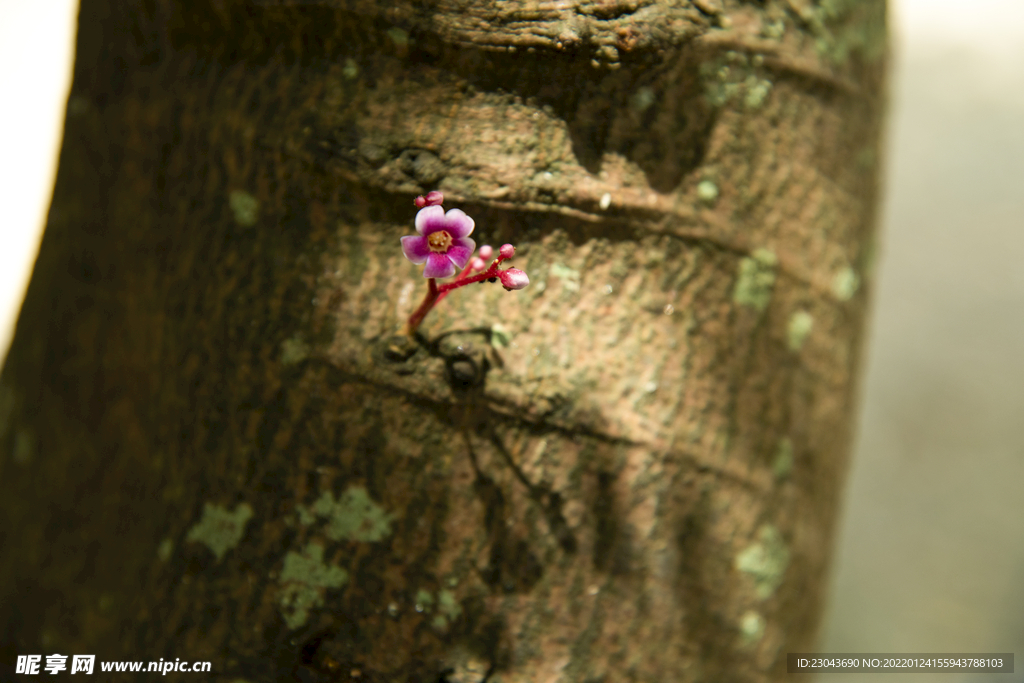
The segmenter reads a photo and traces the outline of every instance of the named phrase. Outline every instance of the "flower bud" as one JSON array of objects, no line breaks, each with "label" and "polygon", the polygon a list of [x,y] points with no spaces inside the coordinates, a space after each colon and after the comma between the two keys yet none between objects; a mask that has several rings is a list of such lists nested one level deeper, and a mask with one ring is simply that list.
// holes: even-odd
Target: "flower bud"
[{"label": "flower bud", "polygon": [[509,244],[504,244],[506,245],[502,245],[499,251],[500,256],[504,259],[511,259],[515,252],[515,249],[513,245]]},{"label": "flower bud", "polygon": [[489,245],[482,245],[478,251],[479,257],[486,261],[491,259],[493,255],[493,248]]},{"label": "flower bud", "polygon": [[484,259],[479,257],[475,258],[471,261],[471,271],[481,271],[486,269],[487,265]]},{"label": "flower bud", "polygon": [[498,276],[504,288],[509,291],[523,289],[529,285],[529,279],[526,273],[516,268],[509,268],[499,272]]},{"label": "flower bud", "polygon": [[443,203],[443,194],[439,191],[431,191],[425,196],[417,196],[414,201],[414,204],[419,208],[423,208],[427,206],[439,205]]}]

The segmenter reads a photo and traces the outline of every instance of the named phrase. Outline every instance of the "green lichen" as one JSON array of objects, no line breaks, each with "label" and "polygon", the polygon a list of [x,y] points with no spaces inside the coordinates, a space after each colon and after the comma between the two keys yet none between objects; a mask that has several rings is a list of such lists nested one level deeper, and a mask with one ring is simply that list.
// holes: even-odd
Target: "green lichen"
[{"label": "green lichen", "polygon": [[491,327],[490,343],[493,348],[498,349],[506,348],[510,344],[512,336],[508,329],[499,323],[495,323]]},{"label": "green lichen", "polygon": [[763,36],[777,40],[782,38],[785,34],[786,30],[786,25],[784,19],[780,16],[766,19],[763,23],[761,28],[761,32]]},{"label": "green lichen", "polygon": [[281,363],[286,366],[296,364],[308,358],[310,350],[309,346],[299,337],[294,337],[283,341],[282,346]]},{"label": "green lichen", "polygon": [[656,97],[654,90],[649,87],[640,87],[631,97],[629,103],[631,108],[637,113],[642,113],[655,103]]},{"label": "green lichen", "polygon": [[753,610],[749,610],[742,615],[740,622],[740,631],[744,645],[752,645],[757,643],[763,638],[765,630],[765,619],[760,614]]},{"label": "green lichen", "polygon": [[837,66],[844,65],[854,56],[868,63],[876,62],[884,55],[886,38],[885,17],[885,3],[880,0],[821,0],[816,7],[807,7],[801,15],[816,37],[815,44],[817,51],[828,61]]},{"label": "green lichen", "polygon": [[[721,83],[715,83],[707,88],[706,92],[709,102],[716,107],[721,107],[741,94],[742,90],[742,84],[733,82],[725,81],[723,76]],[[728,74],[728,72],[723,73]]]},{"label": "green lichen", "polygon": [[773,525],[765,524],[758,529],[758,541],[752,544],[739,553],[735,559],[735,568],[753,577],[757,597],[763,601],[772,595],[781,583],[789,560],[789,553],[780,533]]},{"label": "green lichen", "polygon": [[300,524],[308,526],[316,522],[316,517],[309,509],[301,505],[296,506],[296,510]]},{"label": "green lichen", "polygon": [[434,598],[430,591],[420,588],[415,595],[414,609],[418,612],[430,611],[432,609],[434,602]]},{"label": "green lichen", "polygon": [[852,268],[847,266],[838,271],[833,279],[832,286],[833,293],[838,300],[843,301],[847,301],[851,299],[859,288],[860,280],[858,275]]},{"label": "green lichen", "polygon": [[391,523],[394,517],[373,501],[363,487],[349,487],[336,502],[330,492],[323,492],[320,497],[308,510],[300,505],[297,509],[300,523],[307,525],[312,523],[314,516],[329,521],[324,533],[332,540],[349,540],[367,542],[377,542],[391,534]]},{"label": "green lichen", "polygon": [[576,293],[580,288],[580,274],[579,272],[559,263],[554,263],[550,269],[549,274],[559,278],[562,284],[563,291]]},{"label": "green lichen", "polygon": [[462,609],[453,592],[443,588],[438,594],[438,612],[452,622],[461,615]]},{"label": "green lichen", "polygon": [[246,227],[251,227],[257,223],[259,216],[259,202],[254,196],[244,191],[238,190],[234,190],[229,195],[229,205],[235,221],[239,226]]},{"label": "green lichen", "polygon": [[440,590],[436,598],[430,591],[420,588],[415,595],[414,607],[417,613],[433,612],[436,604],[436,613],[430,623],[436,630],[443,630],[447,628],[450,622],[458,618],[461,614],[462,610],[455,597],[454,593],[445,589]]},{"label": "green lichen", "polygon": [[740,259],[738,279],[733,292],[733,301],[738,304],[745,305],[760,311],[764,311],[770,301],[776,277],[777,258],[774,253],[766,249],[756,249],[751,256]]},{"label": "green lichen", "polygon": [[787,329],[788,341],[788,345],[790,350],[795,352],[800,350],[813,328],[813,318],[809,312],[802,310],[797,310],[790,318]]},{"label": "green lichen", "polygon": [[279,592],[279,604],[282,615],[288,628],[294,630],[305,624],[309,615],[309,610],[323,605],[325,590],[342,587],[348,580],[348,575],[345,569],[335,566],[328,566],[323,561],[324,548],[320,544],[309,543],[301,554],[290,551],[285,555],[283,568],[279,577],[281,588]]},{"label": "green lichen", "polygon": [[775,456],[772,465],[772,470],[775,477],[780,480],[788,476],[792,469],[794,459],[792,442],[787,436],[779,440]]},{"label": "green lichen", "polygon": [[705,179],[698,183],[696,190],[698,199],[708,205],[713,205],[716,201],[719,195],[719,190],[717,186],[713,181]]},{"label": "green lichen", "polygon": [[206,503],[202,519],[190,529],[186,537],[186,541],[203,543],[212,551],[219,562],[228,551],[238,545],[244,535],[246,524],[253,514],[252,508],[246,503],[239,504],[232,513],[222,506]]},{"label": "green lichen", "polygon": [[386,32],[386,34],[392,41],[396,47],[403,48],[407,47],[409,42],[409,36],[408,32],[398,27],[393,27]]},{"label": "green lichen", "polygon": [[765,79],[761,79],[754,75],[750,75],[744,82],[746,93],[744,99],[744,105],[749,110],[755,110],[760,108],[766,99],[773,86],[772,82]]},{"label": "green lichen", "polygon": [[356,78],[359,73],[358,63],[353,58],[347,58],[342,73],[345,78],[351,80]]},{"label": "green lichen", "polygon": [[712,106],[722,107],[734,101],[741,102],[749,110],[759,109],[767,98],[773,86],[771,81],[763,77],[763,57],[756,55],[752,59],[743,53],[729,51],[718,57],[702,64],[700,71],[706,98]]},{"label": "green lichen", "polygon": [[168,537],[163,539],[158,546],[157,551],[157,557],[162,563],[166,563],[170,558],[172,554],[174,545],[172,539]]}]

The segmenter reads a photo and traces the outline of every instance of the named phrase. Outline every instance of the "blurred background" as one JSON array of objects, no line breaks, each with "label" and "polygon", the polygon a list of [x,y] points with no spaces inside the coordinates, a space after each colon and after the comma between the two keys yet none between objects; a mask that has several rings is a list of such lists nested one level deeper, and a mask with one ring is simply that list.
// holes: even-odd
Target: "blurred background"
[{"label": "blurred background", "polygon": [[[1016,652],[1015,675],[916,674],[914,681],[1024,680],[1024,0],[891,0],[892,60],[884,197],[881,209],[881,257],[876,268],[874,298],[863,368],[859,427],[833,569],[831,598],[820,642],[821,652]],[[850,680],[838,673],[818,681]]]},{"label": "blurred background", "polygon": [[[858,434],[838,538],[831,595],[819,649],[824,652],[1016,652],[1016,675],[917,674],[914,681],[1024,680],[1024,474],[1024,0],[891,0],[892,60],[880,255],[875,272],[874,303],[864,359]],[[5,356],[50,201],[72,64],[77,2],[70,0],[0,0],[0,237],[0,357]]]}]

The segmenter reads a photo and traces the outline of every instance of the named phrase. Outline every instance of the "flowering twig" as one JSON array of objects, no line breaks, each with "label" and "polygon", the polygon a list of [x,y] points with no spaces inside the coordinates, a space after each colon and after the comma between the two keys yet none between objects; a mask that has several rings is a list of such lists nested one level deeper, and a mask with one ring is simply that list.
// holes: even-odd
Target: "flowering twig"
[{"label": "flowering twig", "polygon": [[[445,213],[441,206],[443,195],[438,191],[433,191],[424,196],[416,197],[415,203],[420,209],[415,220],[417,235],[401,237],[403,254],[415,264],[426,263],[423,273],[428,286],[424,300],[408,320],[404,329],[405,334],[412,335],[432,308],[453,290],[470,284],[486,281],[499,281],[507,291],[522,289],[529,285],[529,279],[525,272],[514,268],[500,269],[500,264],[514,256],[515,247],[507,243],[499,249],[498,256],[488,266],[487,262],[493,255],[493,248],[487,245],[481,246],[478,256],[474,257],[475,241],[469,238],[475,227],[475,221],[459,209],[452,209]],[[455,276],[457,268],[461,270],[453,281],[438,286],[436,279]]]}]

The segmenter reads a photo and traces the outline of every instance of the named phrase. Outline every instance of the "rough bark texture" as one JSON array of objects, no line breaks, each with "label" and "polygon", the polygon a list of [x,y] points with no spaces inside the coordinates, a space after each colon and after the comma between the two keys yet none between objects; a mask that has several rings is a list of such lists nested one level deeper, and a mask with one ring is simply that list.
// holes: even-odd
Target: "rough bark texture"
[{"label": "rough bark texture", "polygon": [[[25,653],[95,654],[102,660],[208,659],[226,681],[669,681],[781,679],[787,652],[812,648],[848,446],[872,232],[884,35],[882,0],[506,1],[258,3],[83,2],[76,67],[58,179],[43,245],[0,383],[0,592],[4,666]],[[514,242],[533,285],[518,293],[487,284],[456,292],[429,315],[412,357],[396,359],[391,336],[421,297],[425,281],[399,251],[398,237],[412,232],[413,195],[437,188],[476,219],[478,243]]]}]

